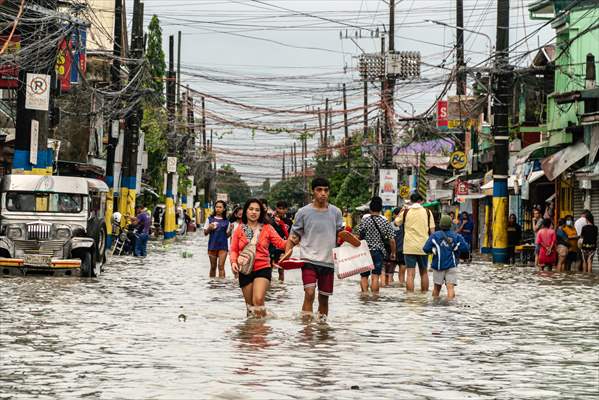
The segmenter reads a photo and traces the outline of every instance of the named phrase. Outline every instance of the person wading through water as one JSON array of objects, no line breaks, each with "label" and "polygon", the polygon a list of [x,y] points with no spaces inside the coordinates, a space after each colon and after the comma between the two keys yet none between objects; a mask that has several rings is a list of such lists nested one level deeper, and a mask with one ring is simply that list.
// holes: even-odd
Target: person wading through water
[{"label": "person wading through water", "polygon": [[[234,232],[231,245],[231,264],[233,272],[239,275],[239,285],[242,291],[248,310],[248,316],[251,312],[257,317],[263,317],[267,314],[264,305],[265,295],[270,285],[272,273],[269,250],[271,245],[284,250],[286,243],[278,234],[271,225],[266,223],[266,210],[258,199],[249,199],[243,209],[242,224]],[[239,264],[243,249],[252,241],[255,242],[255,257],[250,274],[244,274],[240,272]]]},{"label": "person wading through water", "polygon": [[318,177],[313,179],[311,184],[313,201],[299,210],[296,215],[295,219],[287,245],[286,252],[282,259],[288,256],[295,245],[300,244],[302,259],[306,261],[302,269],[302,277],[304,288],[304,299],[302,309],[304,317],[312,317],[316,290],[318,287],[318,305],[319,319],[327,317],[329,310],[329,297],[333,294],[334,276],[334,269],[332,251],[337,245],[337,234],[343,230],[343,221],[342,214],[339,208],[329,204],[329,182],[324,178]]}]

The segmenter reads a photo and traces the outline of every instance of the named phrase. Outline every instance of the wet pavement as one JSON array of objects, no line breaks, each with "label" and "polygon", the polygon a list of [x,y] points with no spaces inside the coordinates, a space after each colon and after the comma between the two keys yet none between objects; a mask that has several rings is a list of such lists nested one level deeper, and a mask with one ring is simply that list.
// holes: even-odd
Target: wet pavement
[{"label": "wet pavement", "polygon": [[[265,320],[247,320],[241,294],[234,280],[209,280],[205,239],[199,235],[166,247],[151,241],[148,259],[115,258],[99,279],[35,277],[0,277],[0,398],[62,399],[67,398],[111,399],[440,399],[596,399],[599,395],[599,324],[598,317],[599,279],[598,275],[539,273],[531,268],[508,268],[479,263],[461,267],[456,302],[433,301],[429,294],[406,295],[402,288],[384,288],[379,297],[360,297],[357,281],[336,281],[328,323],[303,323],[298,316],[303,294],[299,271],[288,271],[286,284],[275,283],[267,296],[267,306],[273,315]],[[193,252],[193,258],[182,257],[185,250]]]}]

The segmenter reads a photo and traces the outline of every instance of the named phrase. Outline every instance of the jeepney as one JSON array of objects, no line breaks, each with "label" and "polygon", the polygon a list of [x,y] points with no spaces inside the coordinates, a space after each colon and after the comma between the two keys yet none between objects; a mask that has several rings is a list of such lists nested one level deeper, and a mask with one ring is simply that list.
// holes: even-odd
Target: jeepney
[{"label": "jeepney", "polygon": [[0,182],[0,273],[11,274],[49,273],[59,275],[78,275],[88,277],[99,277],[105,259],[106,230],[104,219],[108,187],[104,182],[95,179],[78,177],[29,175],[6,175]]}]

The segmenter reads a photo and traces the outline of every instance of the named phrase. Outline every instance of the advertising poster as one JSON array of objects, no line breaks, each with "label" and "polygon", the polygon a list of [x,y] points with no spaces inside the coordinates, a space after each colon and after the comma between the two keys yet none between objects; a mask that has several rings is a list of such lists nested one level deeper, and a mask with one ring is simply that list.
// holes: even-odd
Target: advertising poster
[{"label": "advertising poster", "polygon": [[384,207],[385,206],[397,207],[398,185],[398,173],[397,169],[381,169],[379,172],[380,177],[379,188],[379,196],[382,198]]}]

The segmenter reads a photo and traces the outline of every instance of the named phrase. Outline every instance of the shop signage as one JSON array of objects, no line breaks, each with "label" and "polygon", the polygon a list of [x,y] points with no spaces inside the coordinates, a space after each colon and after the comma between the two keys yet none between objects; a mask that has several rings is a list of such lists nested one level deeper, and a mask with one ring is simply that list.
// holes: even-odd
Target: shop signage
[{"label": "shop signage", "polygon": [[469,194],[469,185],[466,181],[462,181],[458,179],[457,181],[456,179],[456,184],[455,188],[457,196],[461,196]]},{"label": "shop signage", "polygon": [[454,169],[459,170],[464,168],[467,164],[467,159],[466,154],[462,151],[454,151],[450,156],[450,164]]},{"label": "shop signage", "polygon": [[437,127],[440,128],[447,128],[448,126],[447,110],[448,106],[448,102],[445,100],[439,100],[437,103]]},{"label": "shop signage", "polygon": [[380,179],[379,182],[379,196],[382,198],[384,206],[390,206],[395,207],[397,206],[398,184],[398,173],[397,169],[380,169],[379,172]]},{"label": "shop signage", "polygon": [[402,199],[408,199],[410,195],[410,187],[405,185],[402,185],[399,192]]},{"label": "shop signage", "polygon": [[[9,62],[0,64],[0,89],[16,89],[18,86],[18,77],[19,69],[17,65]],[[0,38],[0,48],[2,48],[8,40],[9,42],[3,56],[8,58],[9,55],[17,53],[21,47],[21,39],[19,35],[14,35],[9,39],[9,35],[2,35]]]},{"label": "shop signage", "polygon": [[71,74],[72,60],[70,44],[70,39],[69,41],[66,37],[60,44],[58,51],[56,64],[55,68],[57,77],[60,83],[61,91],[65,92],[69,90],[71,86]]},{"label": "shop signage", "polygon": [[217,193],[217,201],[221,201],[228,202],[229,198],[229,197],[228,193]]},{"label": "shop signage", "polygon": [[167,172],[170,173],[175,173],[177,169],[177,157],[167,157]]}]

